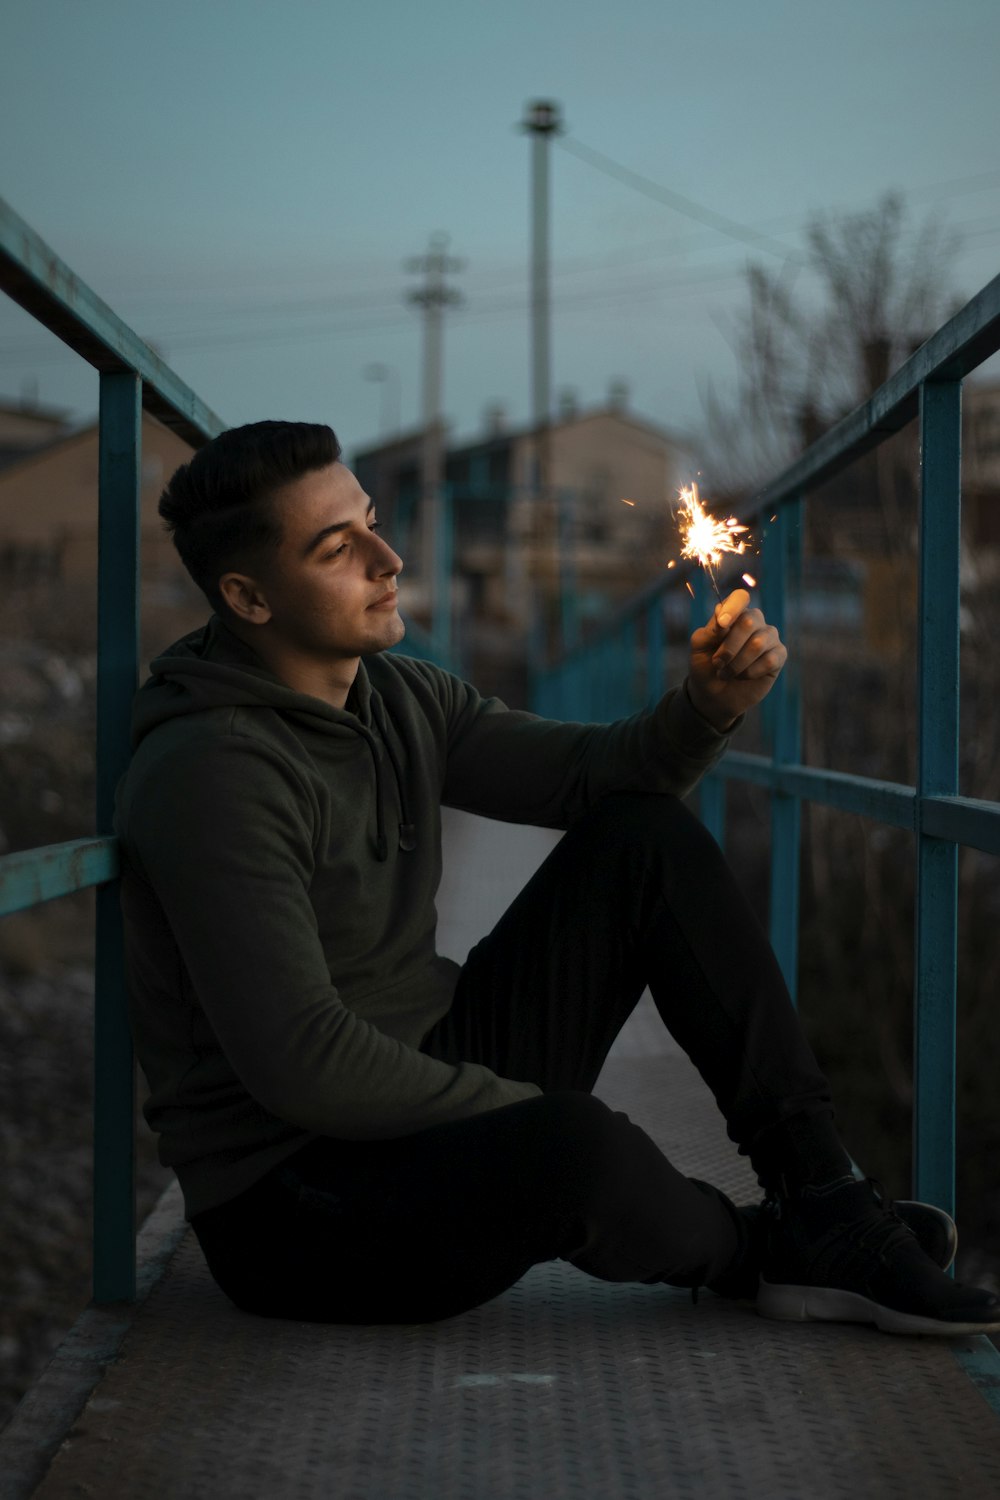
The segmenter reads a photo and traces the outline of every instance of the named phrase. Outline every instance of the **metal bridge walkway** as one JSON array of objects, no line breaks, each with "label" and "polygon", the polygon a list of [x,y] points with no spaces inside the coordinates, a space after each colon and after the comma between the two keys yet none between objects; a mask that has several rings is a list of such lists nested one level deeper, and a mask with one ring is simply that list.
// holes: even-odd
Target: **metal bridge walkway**
[{"label": "metal bridge walkway", "polygon": [[[286,1500],[557,1500],[562,1497],[824,1500],[828,1497],[995,1497],[1000,1494],[1000,1421],[954,1356],[954,1341],[891,1338],[861,1327],[775,1324],[704,1292],[696,1307],[687,1293],[662,1288],[606,1285],[559,1263],[535,1269],[507,1294],[464,1316],[437,1325],[349,1328],[257,1319],[236,1310],[212,1284],[171,1189],[143,1231],[143,1279],[153,1287],[136,1311],[113,1306],[89,1309],[0,1441],[0,1495],[55,1500],[101,1495],[116,1500]],[[669,1041],[650,1006],[642,1005],[619,1039],[597,1087],[602,1097],[640,1122],[686,1172],[712,1178],[744,1202],[756,1196],[752,1174],[729,1142],[713,1102],[691,1066]],[[460,952],[525,879],[525,831],[491,827],[488,846],[479,820],[450,820],[461,849],[443,894],[442,946]],[[535,863],[553,836],[532,832]]]}]

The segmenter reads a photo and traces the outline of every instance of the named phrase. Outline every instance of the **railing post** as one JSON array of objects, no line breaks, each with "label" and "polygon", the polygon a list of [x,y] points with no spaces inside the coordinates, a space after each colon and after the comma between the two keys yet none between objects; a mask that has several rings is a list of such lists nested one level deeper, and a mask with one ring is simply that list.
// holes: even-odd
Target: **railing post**
[{"label": "railing post", "polygon": [[[712,775],[704,776],[698,786],[698,811],[700,819],[719,845],[724,848],[725,828],[725,785],[720,777]],[[707,574],[703,568],[692,569],[689,578],[693,590],[690,614],[690,624],[691,632],[703,626],[709,618],[717,601],[709,586]]]},{"label": "railing post", "polygon": [[443,483],[438,490],[434,514],[432,598],[431,605],[431,634],[438,660],[450,661],[452,656],[452,583],[454,540],[454,497],[452,483]]},{"label": "railing post", "polygon": [[[141,380],[131,372],[102,372],[100,379],[98,568],[97,832],[105,835],[112,831],[115,787],[129,760],[131,707],[137,683],[139,651],[138,577],[141,419]],[[134,1064],[127,1012],[119,886],[118,880],[97,889],[95,992],[94,1235],[93,1295],[97,1303],[132,1299],[135,1295]]]},{"label": "railing post", "polygon": [[[637,688],[637,680],[639,665],[639,618],[633,614],[621,623],[619,638],[619,659],[616,675],[619,692],[619,702],[616,706],[614,719],[628,717],[642,707]],[[641,690],[644,697],[644,682]]]},{"label": "railing post", "polygon": [[646,611],[646,697],[648,707],[653,708],[663,695],[665,679],[665,637],[663,596],[659,593],[648,605]]},{"label": "railing post", "polygon": [[[773,735],[772,756],[775,764],[797,764],[801,760],[800,625],[798,610],[801,588],[803,519],[804,501],[799,496],[782,504],[768,542],[765,564],[766,615],[784,639],[792,622],[798,645],[792,652],[769,697]],[[799,918],[801,805],[798,797],[775,790],[771,794],[771,860],[769,917],[770,939],[794,1003],[797,999]]]},{"label": "railing post", "polygon": [[559,576],[560,627],[560,646],[563,656],[575,650],[579,642],[579,614],[574,547],[575,543],[576,492],[559,488],[556,495]]},{"label": "railing post", "polygon": [[920,392],[921,489],[918,624],[918,722],[914,1066],[913,1169],[915,1195],[953,1213],[955,1189],[955,1105],[958,846],[922,832],[922,798],[934,795],[956,795],[958,790],[960,570],[961,381],[924,382]]}]

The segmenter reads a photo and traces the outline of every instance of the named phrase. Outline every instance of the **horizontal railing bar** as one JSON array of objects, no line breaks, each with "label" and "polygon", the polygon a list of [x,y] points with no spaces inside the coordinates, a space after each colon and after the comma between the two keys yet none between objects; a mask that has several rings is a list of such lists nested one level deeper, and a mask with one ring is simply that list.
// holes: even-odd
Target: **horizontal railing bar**
[{"label": "horizontal railing bar", "polygon": [[914,788],[846,773],[816,769],[802,765],[776,765],[769,758],[745,752],[730,751],[711,773],[731,779],[743,780],[807,800],[817,802],[866,817],[885,824],[911,830],[915,828],[916,796]]},{"label": "horizontal railing bar", "polygon": [[924,798],[921,805],[922,831],[936,838],[975,848],[990,854],[1000,855],[1000,804],[970,798],[941,796]]},{"label": "horizontal railing bar", "polygon": [[605,619],[593,636],[561,655],[557,661],[536,669],[536,677],[541,681],[549,674],[561,671],[564,666],[587,657],[595,644],[613,636],[643,615],[650,605],[666,595],[668,589],[674,582],[679,583],[690,575],[695,577],[696,561],[681,560],[677,563],[676,570],[671,570],[670,581],[658,578],[645,585]]},{"label": "horizontal railing bar", "polygon": [[118,841],[112,837],[90,837],[13,853],[0,858],[0,915],[6,915],[116,878],[119,873]]},{"label": "horizontal railing bar", "polygon": [[[776,764],[766,757],[745,752],[730,751],[711,773],[728,779],[741,780],[843,810],[892,826],[914,831],[916,824],[917,796],[914,788],[850,774],[796,765]],[[1000,803],[960,797],[932,796],[920,800],[922,831],[937,838],[992,854],[1000,854]]]},{"label": "horizontal railing bar", "polygon": [[98,371],[133,371],[143,379],[143,407],[195,448],[224,430],[227,425],[71,270],[12,208],[0,197],[0,288]]},{"label": "horizontal railing bar", "polygon": [[1000,276],[993,279],[913,354],[871,397],[822,436],[772,484],[752,498],[751,509],[743,511],[744,517],[778,505],[800,493],[817,487],[892,433],[898,431],[917,416],[920,386],[926,381],[961,379],[995,352],[1000,343]]}]

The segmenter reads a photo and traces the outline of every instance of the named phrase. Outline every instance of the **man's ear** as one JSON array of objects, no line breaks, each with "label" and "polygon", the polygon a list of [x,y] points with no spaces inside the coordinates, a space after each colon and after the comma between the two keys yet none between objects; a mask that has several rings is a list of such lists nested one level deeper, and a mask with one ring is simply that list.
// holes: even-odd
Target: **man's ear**
[{"label": "man's ear", "polygon": [[250,576],[230,571],[219,579],[219,589],[223,599],[236,619],[250,625],[264,625],[271,619],[271,610],[259,584]]}]

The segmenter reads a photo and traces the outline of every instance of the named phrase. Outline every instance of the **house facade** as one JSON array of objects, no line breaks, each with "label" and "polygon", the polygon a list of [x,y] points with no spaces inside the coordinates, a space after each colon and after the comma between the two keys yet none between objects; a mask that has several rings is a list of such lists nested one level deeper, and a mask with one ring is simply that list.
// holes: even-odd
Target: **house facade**
[{"label": "house facade", "polygon": [[[680,488],[697,476],[692,445],[628,411],[620,391],[601,407],[580,411],[564,403],[558,418],[543,432],[532,426],[508,429],[496,409],[488,413],[483,432],[467,442],[445,442],[444,481],[451,521],[451,583],[456,632],[469,674],[490,684],[522,674],[529,637],[534,649],[557,650],[661,573],[678,550],[672,508]],[[420,465],[422,433],[416,432],[355,454],[350,461],[362,485],[375,500],[390,539],[407,564],[401,584],[417,619],[430,615],[429,581],[420,577],[421,521]],[[545,443],[545,485],[538,482],[540,444]]]}]

